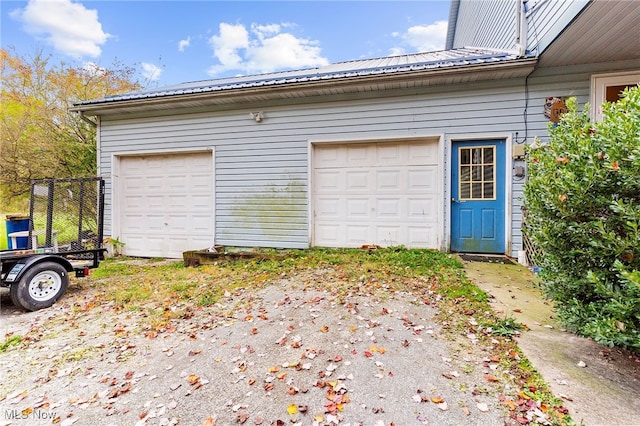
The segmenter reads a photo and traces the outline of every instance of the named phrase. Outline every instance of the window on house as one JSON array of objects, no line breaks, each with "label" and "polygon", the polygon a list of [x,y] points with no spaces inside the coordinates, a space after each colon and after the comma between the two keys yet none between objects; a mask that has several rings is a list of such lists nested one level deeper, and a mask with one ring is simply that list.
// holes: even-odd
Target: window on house
[{"label": "window on house", "polygon": [[596,75],[592,76],[591,83],[591,97],[590,101],[592,118],[599,121],[602,117],[601,105],[605,102],[615,102],[620,99],[621,94],[625,88],[635,86],[640,84],[640,71],[635,72],[613,73]]},{"label": "window on house", "polygon": [[459,198],[462,200],[495,200],[495,146],[482,147],[459,148]]}]

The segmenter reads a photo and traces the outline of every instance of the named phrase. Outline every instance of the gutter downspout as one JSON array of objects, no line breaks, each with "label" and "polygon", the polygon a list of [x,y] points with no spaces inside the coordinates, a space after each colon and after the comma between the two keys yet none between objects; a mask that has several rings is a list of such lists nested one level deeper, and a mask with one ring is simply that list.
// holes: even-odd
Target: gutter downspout
[{"label": "gutter downspout", "polygon": [[527,34],[528,30],[527,25],[527,18],[526,14],[527,10],[526,4],[528,0],[516,0],[516,25],[515,44],[514,48],[517,55],[517,57],[521,58],[525,56],[527,51]]},{"label": "gutter downspout", "polygon": [[86,116],[85,116],[83,111],[78,111],[80,118],[84,121],[88,123],[94,127],[97,128],[98,124],[90,119]]}]

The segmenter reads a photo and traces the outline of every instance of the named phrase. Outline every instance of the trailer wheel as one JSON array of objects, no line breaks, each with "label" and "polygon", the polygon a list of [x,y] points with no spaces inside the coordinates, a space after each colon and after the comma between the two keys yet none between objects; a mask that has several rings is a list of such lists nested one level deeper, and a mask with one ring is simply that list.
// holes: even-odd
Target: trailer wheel
[{"label": "trailer wheel", "polygon": [[11,286],[11,290],[12,300],[25,309],[30,311],[34,311],[52,306],[65,292],[68,286],[69,281],[69,277],[64,267],[57,263],[53,262],[44,262],[32,266],[24,275],[18,283]]}]

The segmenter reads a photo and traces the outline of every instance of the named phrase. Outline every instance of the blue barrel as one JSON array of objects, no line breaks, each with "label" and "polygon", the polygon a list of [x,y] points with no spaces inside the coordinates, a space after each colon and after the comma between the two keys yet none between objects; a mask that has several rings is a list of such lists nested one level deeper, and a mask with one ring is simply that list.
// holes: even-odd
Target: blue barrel
[{"label": "blue barrel", "polygon": [[30,218],[23,216],[11,216],[7,215],[6,218],[6,231],[7,235],[8,249],[12,250],[21,249],[28,249],[28,237],[20,237],[16,238],[16,247],[13,247],[12,240],[8,235],[14,232],[24,231],[28,231],[29,229]]}]

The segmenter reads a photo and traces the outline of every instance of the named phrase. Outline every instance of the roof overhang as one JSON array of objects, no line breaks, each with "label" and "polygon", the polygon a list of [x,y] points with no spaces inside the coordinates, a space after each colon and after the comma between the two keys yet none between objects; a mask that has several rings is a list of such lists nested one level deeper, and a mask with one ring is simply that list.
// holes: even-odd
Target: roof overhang
[{"label": "roof overhang", "polygon": [[545,50],[540,56],[540,67],[549,67],[620,61],[632,59],[640,59],[640,1],[612,1],[596,0],[589,3],[574,20]]},{"label": "roof overhang", "polygon": [[153,97],[144,97],[133,99],[117,99],[112,101],[106,100],[74,105],[69,111],[92,116],[112,114],[154,112],[187,108],[198,108],[216,106],[229,106],[287,100],[289,102],[309,102],[309,98],[351,95],[363,96],[369,93],[373,96],[380,96],[382,92],[389,92],[393,90],[412,90],[418,93],[427,90],[430,86],[455,85],[485,81],[523,78],[535,69],[537,58],[524,58],[493,63],[477,64],[434,69],[362,76],[352,76],[326,80],[301,82],[242,88],[221,88],[199,93],[185,93]]}]

